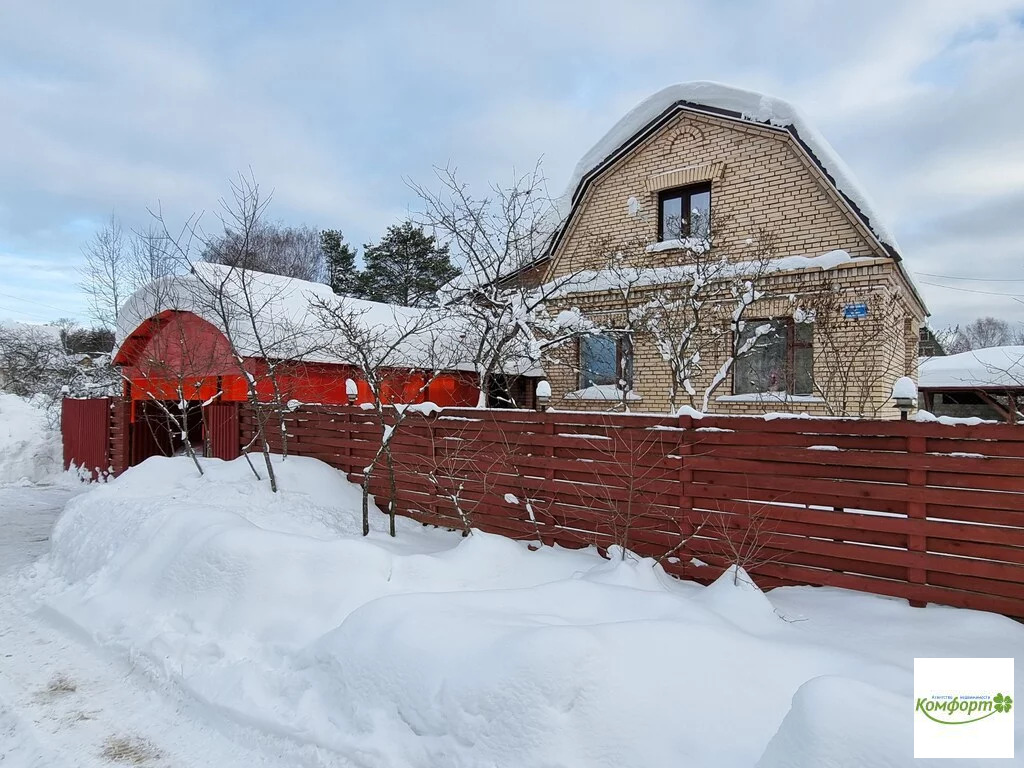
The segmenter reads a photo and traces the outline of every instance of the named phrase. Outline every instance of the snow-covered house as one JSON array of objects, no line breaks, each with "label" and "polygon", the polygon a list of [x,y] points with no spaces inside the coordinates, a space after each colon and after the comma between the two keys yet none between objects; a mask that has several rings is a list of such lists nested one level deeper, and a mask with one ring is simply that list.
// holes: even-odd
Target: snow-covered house
[{"label": "snow-covered house", "polygon": [[626,114],[579,162],[563,200],[563,219],[545,263],[533,267],[547,283],[577,275],[559,297],[559,307],[576,308],[600,328],[544,364],[558,407],[607,409],[615,400],[635,411],[663,411],[672,406],[695,405],[719,412],[806,411],[814,413],[896,416],[889,397],[893,381],[916,370],[918,330],[928,313],[902,263],[898,242],[843,161],[792,105],[775,98],[712,83],[699,82],[667,87]]},{"label": "snow-covered house", "polygon": [[977,417],[1002,420],[1018,424],[1024,417],[1024,346],[1001,346],[975,350],[947,356],[922,357],[919,363],[919,398],[921,407],[934,414],[957,417]]}]

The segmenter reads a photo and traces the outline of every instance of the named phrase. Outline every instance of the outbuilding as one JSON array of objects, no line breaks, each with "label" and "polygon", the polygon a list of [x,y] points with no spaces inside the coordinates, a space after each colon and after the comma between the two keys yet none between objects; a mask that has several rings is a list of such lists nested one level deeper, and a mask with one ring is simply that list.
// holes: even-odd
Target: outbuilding
[{"label": "outbuilding", "polygon": [[994,419],[1015,423],[1024,420],[1024,346],[1001,346],[974,350],[953,355],[920,358],[919,367],[919,396],[921,407],[937,415]]},{"label": "outbuilding", "polygon": [[[336,296],[326,285],[203,262],[187,274],[160,278],[131,295],[119,313],[113,362],[121,371],[133,434],[131,465],[151,455],[176,453],[187,439],[194,446],[206,445],[209,453],[210,411],[217,406],[255,400],[262,402],[339,404],[352,403],[350,382],[355,382],[354,403],[369,403],[374,397],[358,362],[344,357],[351,346],[323,317],[332,311],[357,324],[368,345],[386,356],[380,359],[380,398],[386,404],[433,402],[441,406],[476,406],[480,397],[475,369],[453,351],[453,345],[463,344],[468,331],[463,320],[433,310],[395,306]],[[188,423],[187,435],[172,425]],[[186,414],[186,419],[172,419],[167,413]]]}]

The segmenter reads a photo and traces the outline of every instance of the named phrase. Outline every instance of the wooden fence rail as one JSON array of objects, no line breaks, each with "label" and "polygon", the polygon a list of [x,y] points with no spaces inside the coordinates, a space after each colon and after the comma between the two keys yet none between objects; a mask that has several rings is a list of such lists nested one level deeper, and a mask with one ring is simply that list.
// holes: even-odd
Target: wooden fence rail
[{"label": "wooden fence rail", "polygon": [[[661,417],[644,415],[447,409],[435,415],[410,414],[393,433],[398,512],[425,523],[460,529],[470,526],[515,538],[569,546],[626,547],[638,554],[658,558],[671,573],[707,583],[733,561],[744,565],[764,587],[800,584],[842,587],[908,599],[916,604],[934,602],[1024,617],[1024,427],[1007,425],[949,426],[936,423],[747,417]],[[288,452],[322,459],[358,482],[379,448],[382,432],[373,412],[345,406],[302,406],[288,416]],[[370,486],[382,505],[389,494],[386,469],[376,468]],[[240,417],[240,442],[248,442],[254,434],[254,415],[243,407]],[[279,434],[267,437],[274,450],[282,448]]]}]

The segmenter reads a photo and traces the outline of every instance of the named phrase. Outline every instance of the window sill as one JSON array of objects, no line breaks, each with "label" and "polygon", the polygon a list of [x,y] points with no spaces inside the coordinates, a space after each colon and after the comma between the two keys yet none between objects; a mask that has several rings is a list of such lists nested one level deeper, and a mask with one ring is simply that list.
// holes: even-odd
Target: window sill
[{"label": "window sill", "polygon": [[731,403],[760,403],[764,402],[787,403],[825,403],[824,399],[818,396],[810,395],[793,395],[783,392],[765,392],[730,395],[724,395],[716,397],[716,402]]},{"label": "window sill", "polygon": [[649,244],[644,250],[648,253],[655,253],[673,250],[686,250],[701,253],[707,250],[708,246],[707,240],[703,238],[699,238],[689,237],[689,238],[661,241]]},{"label": "window sill", "polygon": [[621,402],[624,394],[627,402],[642,401],[643,397],[632,390],[625,392],[614,385],[597,385],[566,393],[562,398],[566,400],[601,401]]}]

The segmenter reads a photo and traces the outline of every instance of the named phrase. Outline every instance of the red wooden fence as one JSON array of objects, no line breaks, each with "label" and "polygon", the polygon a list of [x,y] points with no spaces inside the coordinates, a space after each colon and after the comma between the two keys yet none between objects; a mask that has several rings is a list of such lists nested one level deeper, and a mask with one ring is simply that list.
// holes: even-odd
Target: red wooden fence
[{"label": "red wooden fence", "polygon": [[105,398],[97,399],[63,399],[61,418],[63,438],[63,458],[65,470],[74,465],[91,474],[94,480],[99,474],[107,471],[110,464],[108,447],[110,432],[110,400]]},{"label": "red wooden fence", "polygon": [[204,407],[204,418],[209,446],[209,455],[218,458],[229,460],[235,459],[241,455],[239,438],[238,403],[228,403],[214,403]]},{"label": "red wooden fence", "polygon": [[[733,561],[743,563],[763,587],[802,584],[842,587],[909,599],[999,612],[1024,618],[1024,427],[1007,425],[949,426],[932,423],[742,417],[673,418],[641,415],[448,409],[435,416],[410,415],[394,433],[392,444],[397,466],[397,511],[422,522],[460,529],[468,525],[507,536],[569,546],[625,546],[639,554],[660,558],[668,572],[707,582]],[[289,453],[313,456],[341,469],[357,482],[377,451],[382,431],[371,412],[344,406],[303,406],[288,416]],[[385,468],[375,469],[371,489],[384,504],[389,493]],[[242,406],[240,440],[246,443],[253,435],[253,414]],[[268,437],[278,451],[280,436]]]}]

